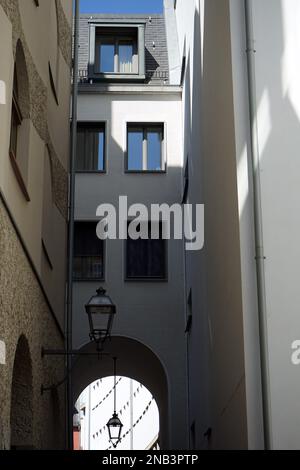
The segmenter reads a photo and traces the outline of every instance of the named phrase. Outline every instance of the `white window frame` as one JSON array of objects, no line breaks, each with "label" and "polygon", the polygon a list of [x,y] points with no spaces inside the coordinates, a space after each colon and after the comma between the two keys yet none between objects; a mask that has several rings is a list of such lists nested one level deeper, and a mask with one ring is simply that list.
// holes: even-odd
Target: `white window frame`
[{"label": "white window frame", "polygon": [[[166,163],[166,138],[165,125],[162,123],[150,123],[145,122],[141,123],[127,123],[126,130],[126,148],[125,171],[127,173],[152,173],[156,174],[162,173],[166,173],[167,164]],[[142,154],[143,167],[141,170],[131,169],[128,168],[129,159],[128,138],[130,131],[143,131],[143,156]],[[156,131],[160,129],[161,143],[161,166],[159,170],[148,169],[148,151],[147,134],[152,131]]]},{"label": "white window frame", "polygon": [[[110,36],[101,35],[96,37],[95,58],[96,74],[122,74],[131,75],[138,74],[138,56],[136,39],[130,36],[126,37]],[[104,72],[100,70],[101,64],[101,44],[110,44],[114,46],[114,71]],[[133,54],[132,55],[132,72],[120,72],[119,49],[120,45],[124,45],[132,45]]]}]

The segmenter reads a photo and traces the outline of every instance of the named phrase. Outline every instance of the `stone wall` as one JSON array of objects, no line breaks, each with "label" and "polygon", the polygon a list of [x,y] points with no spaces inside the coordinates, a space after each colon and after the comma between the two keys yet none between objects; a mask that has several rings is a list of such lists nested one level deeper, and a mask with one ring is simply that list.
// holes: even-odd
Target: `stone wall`
[{"label": "stone wall", "polygon": [[59,382],[64,376],[64,358],[49,357],[42,359],[41,354],[41,348],[63,348],[64,342],[62,335],[47,304],[35,274],[32,269],[10,218],[0,197],[0,337],[6,342],[6,365],[0,365],[0,449],[10,449],[10,422],[12,391],[12,379],[16,349],[20,336],[25,337],[28,343],[32,368],[32,383],[33,395],[32,399],[33,417],[33,441],[31,445],[38,449],[57,448],[63,448],[65,432],[64,405],[64,386],[60,387],[57,392],[41,394],[41,385],[47,386]]},{"label": "stone wall", "polygon": [[[29,111],[25,113],[24,117],[29,117],[42,140],[52,149],[50,155],[52,160],[54,184],[55,185],[54,198],[54,202],[65,219],[67,219],[67,195],[68,179],[67,172],[61,163],[59,162],[53,146],[48,128],[47,117],[47,87],[39,74],[35,65],[24,35],[18,4],[18,0],[0,0],[0,5],[12,23],[13,37],[13,51],[15,56],[18,42],[20,43],[25,57],[26,69],[29,88],[29,101],[28,105]],[[72,37],[72,33],[59,0],[56,0],[58,28],[58,44],[63,57],[70,68],[71,66],[71,60],[72,50],[71,45]]]}]

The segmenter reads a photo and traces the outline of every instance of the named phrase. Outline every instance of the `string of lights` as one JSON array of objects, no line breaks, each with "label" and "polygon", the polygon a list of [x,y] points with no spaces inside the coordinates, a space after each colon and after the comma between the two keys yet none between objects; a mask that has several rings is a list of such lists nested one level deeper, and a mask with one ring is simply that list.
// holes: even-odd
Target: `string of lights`
[{"label": "string of lights", "polygon": [[[113,392],[115,387],[114,385],[111,390],[106,394],[104,398],[93,407],[92,410],[93,411],[99,407]],[[119,384],[122,379],[122,377],[120,377],[116,384],[116,386]]]},{"label": "string of lights", "polygon": [[[104,432],[106,431],[106,425],[104,425],[104,426],[93,434],[93,439],[95,439]],[[130,406],[130,402],[128,401],[127,401],[124,406],[122,406],[118,413],[118,414],[122,415],[125,410]],[[134,399],[136,396],[140,391],[143,386],[144,385],[140,384],[139,385],[133,394]],[[119,380],[116,385],[121,381]],[[104,399],[100,402],[103,403]],[[91,409],[94,410],[95,408]],[[112,390],[113,391],[114,387]]]}]

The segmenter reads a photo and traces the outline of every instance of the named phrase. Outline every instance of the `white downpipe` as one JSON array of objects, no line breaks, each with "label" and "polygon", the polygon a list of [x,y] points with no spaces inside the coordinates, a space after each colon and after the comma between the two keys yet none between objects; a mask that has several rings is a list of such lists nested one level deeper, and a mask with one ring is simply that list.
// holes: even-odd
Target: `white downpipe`
[{"label": "white downpipe", "polygon": [[263,238],[263,223],[261,199],[260,164],[257,115],[256,86],[255,53],[256,53],[253,25],[253,9],[252,0],[245,0],[245,6],[246,35],[247,47],[248,83],[249,93],[249,103],[251,134],[251,157],[253,176],[254,215],[255,229],[255,247],[257,279],[258,305],[261,366],[262,393],[263,411],[264,443],[266,449],[272,449],[271,401],[270,392],[269,358],[268,347],[267,322],[266,292],[265,281],[265,260]]}]

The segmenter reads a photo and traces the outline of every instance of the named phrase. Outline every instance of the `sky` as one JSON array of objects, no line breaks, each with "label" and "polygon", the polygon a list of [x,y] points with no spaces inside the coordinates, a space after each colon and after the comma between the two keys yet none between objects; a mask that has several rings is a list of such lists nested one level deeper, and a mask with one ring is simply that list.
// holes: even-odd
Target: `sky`
[{"label": "sky", "polygon": [[163,0],[80,0],[80,9],[81,13],[146,13],[162,13],[163,9]]}]

